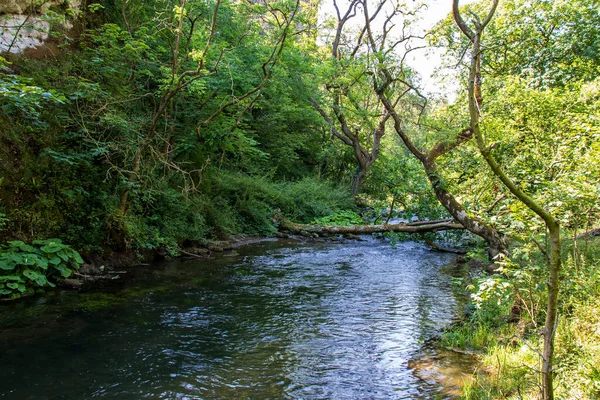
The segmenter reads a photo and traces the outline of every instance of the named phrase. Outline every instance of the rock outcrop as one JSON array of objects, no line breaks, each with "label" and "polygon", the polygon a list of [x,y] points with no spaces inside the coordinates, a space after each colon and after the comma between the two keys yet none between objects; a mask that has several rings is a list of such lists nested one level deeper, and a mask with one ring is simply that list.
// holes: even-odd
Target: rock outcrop
[{"label": "rock outcrop", "polygon": [[[0,2],[0,53],[8,53],[19,54],[28,49],[37,48],[45,44],[48,39],[52,28],[67,30],[73,28],[69,15],[76,15],[81,6],[81,0],[50,0],[39,3],[32,8],[30,0],[5,0]],[[54,11],[51,15],[47,12]]]}]

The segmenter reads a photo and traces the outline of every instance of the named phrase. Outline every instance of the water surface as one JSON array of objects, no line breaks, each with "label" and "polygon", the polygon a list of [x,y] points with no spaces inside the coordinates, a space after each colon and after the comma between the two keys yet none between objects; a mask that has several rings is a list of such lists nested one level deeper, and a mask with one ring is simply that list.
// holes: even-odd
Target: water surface
[{"label": "water surface", "polygon": [[126,285],[106,293],[82,293],[64,292],[14,304],[1,305],[0,362],[0,398],[15,399],[335,399],[413,399],[452,398],[435,380],[422,379],[409,364],[431,350],[424,343],[442,329],[456,313],[457,302],[451,289],[452,255],[436,253],[416,243],[399,243],[394,249],[387,243],[370,239],[364,242],[316,244],[265,242],[240,249],[235,253],[208,260],[167,263],[149,268],[138,268]]}]

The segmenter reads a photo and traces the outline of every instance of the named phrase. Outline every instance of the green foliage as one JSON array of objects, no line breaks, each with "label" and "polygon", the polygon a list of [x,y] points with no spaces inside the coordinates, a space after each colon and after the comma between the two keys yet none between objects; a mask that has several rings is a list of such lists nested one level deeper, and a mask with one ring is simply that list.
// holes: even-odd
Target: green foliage
[{"label": "green foliage", "polygon": [[320,218],[315,219],[312,223],[314,224],[323,225],[346,226],[356,225],[360,225],[364,224],[364,219],[354,211],[342,210],[330,215]]},{"label": "green foliage", "polygon": [[[494,18],[485,31],[485,45],[489,48],[483,60],[487,75],[519,75],[531,80],[534,87],[542,88],[567,86],[573,81],[590,81],[597,78],[597,70],[600,63],[600,47],[596,39],[600,28],[600,12],[596,0],[565,1],[543,0],[512,0],[501,2]],[[447,55],[449,64],[454,64],[468,46],[466,37],[460,35],[451,14],[437,26],[430,38],[432,43],[446,47],[449,51]],[[487,1],[464,6],[465,11],[476,12],[481,15],[488,5]]]},{"label": "green foliage", "polygon": [[[3,132],[0,148],[0,161],[0,231],[5,238],[59,237],[83,251],[101,251],[106,245],[116,248],[175,248],[187,240],[200,241],[235,233],[270,235],[275,231],[273,216],[281,211],[298,220],[307,221],[351,205],[346,193],[316,179],[308,183],[303,178],[315,175],[324,139],[307,99],[308,91],[298,78],[298,72],[310,74],[312,67],[308,64],[300,65],[310,44],[305,35],[288,35],[278,64],[271,61],[283,32],[277,21],[259,5],[222,2],[216,17],[217,32],[208,43],[215,3],[187,1],[183,10],[174,8],[172,2],[132,0],[123,15],[123,2],[99,1],[88,6],[83,15],[85,29],[71,47],[62,47],[55,57],[35,59],[15,57],[12,65],[0,58],[0,128]],[[307,5],[296,16],[307,24],[315,10]],[[293,2],[278,2],[276,13],[291,13]],[[129,192],[124,214],[118,205],[123,192]],[[139,150],[139,171],[130,179]],[[156,112],[161,102],[167,102],[164,112]],[[156,124],[155,131],[148,131],[153,119]],[[183,87],[175,92],[179,81]],[[293,196],[303,197],[298,203]]]},{"label": "green foliage", "polygon": [[276,206],[287,216],[292,220],[302,223],[308,223],[314,219],[330,215],[340,210],[355,210],[356,206],[348,188],[344,186],[315,178],[307,178],[294,182],[286,182],[279,185],[280,193],[276,200]]},{"label": "green foliage", "polygon": [[42,121],[40,121],[41,111],[45,106],[62,104],[67,100],[63,95],[54,90],[47,90],[35,85],[33,79],[14,74],[5,73],[8,69],[8,62],[2,57],[0,57],[0,112],[6,115],[12,115],[26,120],[31,124],[37,127],[43,126]]},{"label": "green foliage", "polygon": [[26,294],[32,294],[36,289],[55,286],[56,281],[70,277],[74,269],[78,269],[83,260],[77,251],[62,243],[60,239],[50,239],[46,240],[34,240],[30,245],[20,241],[10,241],[4,245],[0,246],[0,298],[16,299]]},{"label": "green foliage", "polygon": [[121,223],[124,230],[126,242],[133,248],[150,249],[164,248],[174,253],[181,243],[186,240],[201,241],[207,237],[210,229],[202,213],[202,202],[194,198],[187,198],[180,192],[170,188],[163,182],[156,189],[146,190],[136,199],[129,212]]},{"label": "green foliage", "polygon": [[[463,398],[478,399],[512,398],[516,393],[522,393],[522,398],[533,399],[537,396],[539,353],[543,344],[538,334],[545,317],[545,291],[546,271],[544,259],[537,248],[524,245],[513,250],[513,258],[502,263],[498,274],[490,276],[482,275],[476,278],[469,287],[472,293],[470,311],[465,322],[446,331],[441,339],[444,346],[471,349],[484,353],[482,363],[488,374],[476,374],[476,382],[464,391]],[[599,268],[600,242],[596,239],[570,241],[563,247],[563,253],[567,255],[563,263],[561,295],[556,351],[557,393],[560,398],[596,398],[600,393],[600,387],[597,383],[597,360],[600,356],[599,335],[600,320],[597,311],[600,300],[600,279]]]},{"label": "green foliage", "polygon": [[207,220],[211,220],[218,233],[232,233],[238,231],[251,234],[270,235],[275,232],[275,214],[282,214],[291,220],[303,223],[307,223],[317,218],[329,215],[339,210],[354,208],[352,197],[347,189],[321,180],[308,178],[294,182],[275,182],[263,176],[251,176],[244,174],[229,172],[223,172],[211,178],[210,185],[213,197],[211,201],[219,205],[216,209],[209,206]]},{"label": "green foliage", "polygon": [[409,219],[415,216],[421,219],[439,219],[448,217],[448,211],[441,206],[434,193],[419,161],[413,155],[408,155],[400,145],[393,143],[386,153],[382,153],[373,167],[370,175],[365,183],[365,191],[372,197],[375,208],[382,211],[377,214],[386,213],[382,210],[389,210],[393,201],[395,210],[400,210],[405,218]]}]

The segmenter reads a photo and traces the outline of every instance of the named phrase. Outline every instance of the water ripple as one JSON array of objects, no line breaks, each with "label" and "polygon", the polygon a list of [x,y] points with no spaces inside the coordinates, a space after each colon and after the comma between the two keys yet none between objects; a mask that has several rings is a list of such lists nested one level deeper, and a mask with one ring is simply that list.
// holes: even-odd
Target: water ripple
[{"label": "water ripple", "polygon": [[[42,306],[62,308],[57,320],[22,343],[0,344],[2,398],[31,399],[127,398],[194,399],[425,399],[439,394],[439,388],[415,376],[408,362],[423,351],[423,342],[441,329],[452,317],[457,305],[449,288],[450,277],[439,270],[452,257],[434,253],[415,243],[399,243],[396,249],[385,243],[373,240],[350,245],[306,245],[283,248],[271,243],[240,251],[240,256],[204,261],[168,264],[136,278],[136,295],[128,295],[127,290],[116,294],[117,301],[102,308],[91,310],[83,307],[93,296],[84,293],[47,300]],[[8,338],[13,331],[7,329],[1,334]],[[70,310],[65,304],[79,304]],[[29,322],[22,320],[19,330]]]}]

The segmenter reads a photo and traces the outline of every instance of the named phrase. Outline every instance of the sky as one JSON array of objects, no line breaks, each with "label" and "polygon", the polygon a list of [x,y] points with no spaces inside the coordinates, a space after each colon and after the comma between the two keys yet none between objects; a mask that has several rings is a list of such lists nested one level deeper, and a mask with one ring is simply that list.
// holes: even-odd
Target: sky
[{"label": "sky", "polygon": [[[443,91],[440,82],[436,79],[432,77],[435,68],[441,64],[441,52],[430,49],[420,49],[412,52],[406,59],[408,65],[418,71],[422,78],[425,91],[431,93],[445,93],[451,95],[451,92],[456,89],[451,87]],[[452,0],[426,0],[427,8],[422,15],[422,19],[417,26],[421,29],[426,30],[431,28],[450,13],[452,8]],[[335,15],[335,10],[333,6],[333,0],[323,0],[321,6],[320,13],[322,18],[326,15]],[[476,2],[478,0],[461,0],[460,5]],[[341,10],[348,0],[337,0]],[[415,0],[408,0],[408,3],[416,4]],[[375,0],[368,0],[369,2],[374,4]]]},{"label": "sky", "polygon": [[[433,49],[413,51],[414,56],[407,58],[408,64],[419,72],[423,80],[425,91],[433,93],[440,92],[440,82],[432,77],[435,68],[441,65],[441,52]],[[430,29],[438,22],[443,19],[452,11],[452,0],[430,0],[421,25],[425,29]],[[465,4],[472,3],[476,0],[461,0],[460,5]],[[453,91],[456,88],[448,88]]]}]

